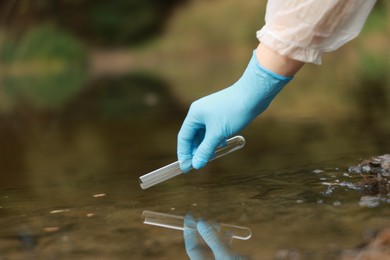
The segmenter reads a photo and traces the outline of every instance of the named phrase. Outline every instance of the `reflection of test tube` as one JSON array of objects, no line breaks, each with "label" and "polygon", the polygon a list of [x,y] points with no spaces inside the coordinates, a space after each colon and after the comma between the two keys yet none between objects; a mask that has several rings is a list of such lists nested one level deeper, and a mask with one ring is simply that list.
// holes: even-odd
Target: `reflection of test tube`
[{"label": "reflection of test tube", "polygon": [[[182,173],[180,169],[180,165],[178,161],[170,164],[149,173],[144,175],[139,178],[140,185],[142,189],[146,189],[176,176]],[[218,148],[216,151],[214,156],[211,160],[218,158],[237,150],[241,148],[245,145],[245,139],[241,136],[236,136],[227,140],[225,145]]]},{"label": "reflection of test tube", "polygon": [[[146,224],[158,226],[173,229],[184,231],[184,217],[175,215],[156,212],[144,210],[142,215],[143,223]],[[222,223],[212,222],[211,224],[216,227],[219,232],[227,232],[232,235],[232,238],[243,240],[247,240],[251,237],[252,233],[250,229],[246,227],[239,226]]]}]

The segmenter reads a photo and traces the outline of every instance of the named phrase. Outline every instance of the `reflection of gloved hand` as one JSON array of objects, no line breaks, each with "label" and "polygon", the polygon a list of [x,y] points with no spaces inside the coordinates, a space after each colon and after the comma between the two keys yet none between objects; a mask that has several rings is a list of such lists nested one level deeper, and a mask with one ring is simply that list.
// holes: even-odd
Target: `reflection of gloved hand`
[{"label": "reflection of gloved hand", "polygon": [[184,172],[189,172],[191,165],[197,169],[202,168],[213,156],[217,146],[223,143],[226,139],[239,132],[267,108],[273,99],[279,92],[292,78],[281,76],[267,70],[260,65],[257,60],[256,54],[254,51],[252,58],[242,77],[234,84],[230,87],[195,101],[191,106],[179,132],[178,137],[178,144],[177,151],[181,169]]},{"label": "reflection of gloved hand", "polygon": [[211,250],[213,255],[215,259],[232,260],[243,259],[231,249],[229,245],[232,239],[231,234],[222,234],[218,232],[216,228],[212,225],[202,220],[197,221],[189,214],[187,214],[184,219],[184,239],[186,251],[191,260],[199,260],[208,259],[210,254],[206,251],[210,249],[204,247],[204,242],[203,244],[202,238]]}]

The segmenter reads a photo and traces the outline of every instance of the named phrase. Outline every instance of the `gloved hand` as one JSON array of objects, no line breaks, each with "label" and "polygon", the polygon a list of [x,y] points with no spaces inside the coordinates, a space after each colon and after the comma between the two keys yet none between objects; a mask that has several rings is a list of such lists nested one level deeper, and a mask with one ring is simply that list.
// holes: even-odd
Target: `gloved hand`
[{"label": "gloved hand", "polygon": [[[185,247],[187,254],[191,260],[197,260],[210,259],[210,256],[214,256],[215,259],[228,260],[244,259],[240,255],[233,251],[229,245],[232,239],[231,234],[221,234],[214,226],[207,222],[203,220],[196,221],[191,214],[187,214],[184,219],[184,237]],[[204,241],[209,248],[204,247]]]},{"label": "gloved hand", "polygon": [[178,141],[177,152],[181,170],[186,173],[191,169],[191,165],[196,169],[202,168],[214,155],[216,148],[224,142],[228,138],[239,132],[267,108],[273,99],[292,78],[278,75],[264,68],[258,63],[255,50],[251,59],[245,71],[240,79],[234,84],[227,88],[195,101],[191,106],[178,134]]}]

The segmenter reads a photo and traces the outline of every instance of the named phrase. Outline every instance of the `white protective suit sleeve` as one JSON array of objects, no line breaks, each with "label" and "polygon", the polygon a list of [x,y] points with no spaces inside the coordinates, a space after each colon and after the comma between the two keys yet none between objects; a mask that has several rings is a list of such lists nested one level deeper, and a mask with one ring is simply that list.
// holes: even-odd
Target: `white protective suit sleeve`
[{"label": "white protective suit sleeve", "polygon": [[330,52],[335,50],[358,35],[375,3],[377,0],[268,0],[265,19],[265,24],[262,29],[256,33],[258,39],[269,48],[277,52],[281,55],[297,60],[310,63],[321,64],[321,57],[324,52]]}]

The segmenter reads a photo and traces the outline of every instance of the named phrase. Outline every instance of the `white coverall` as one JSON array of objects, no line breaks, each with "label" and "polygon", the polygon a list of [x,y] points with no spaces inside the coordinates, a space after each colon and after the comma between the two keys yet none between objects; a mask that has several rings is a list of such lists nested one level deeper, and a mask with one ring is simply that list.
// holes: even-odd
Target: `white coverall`
[{"label": "white coverall", "polygon": [[363,27],[365,21],[374,5],[377,0],[268,0],[264,27],[256,33],[257,37],[264,45],[280,54],[299,61],[321,64],[321,57],[324,52],[330,52],[335,50],[358,35]]}]

